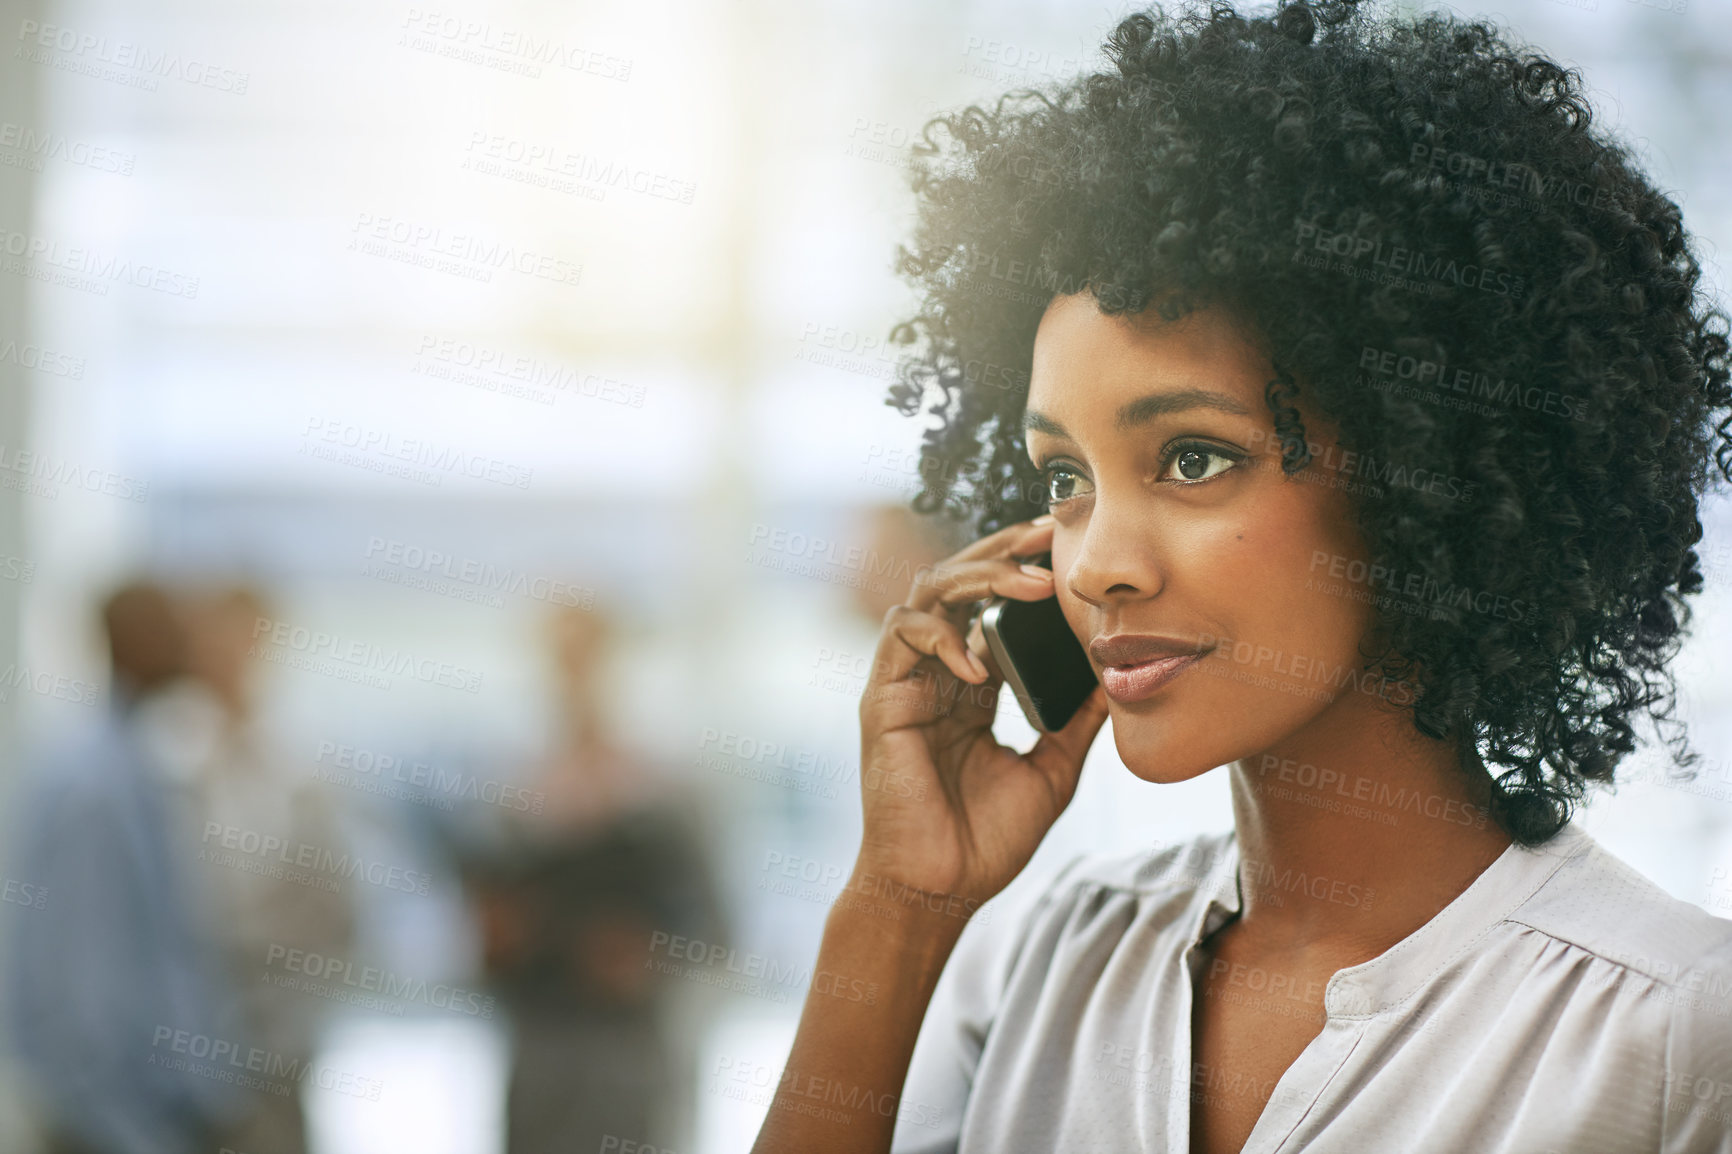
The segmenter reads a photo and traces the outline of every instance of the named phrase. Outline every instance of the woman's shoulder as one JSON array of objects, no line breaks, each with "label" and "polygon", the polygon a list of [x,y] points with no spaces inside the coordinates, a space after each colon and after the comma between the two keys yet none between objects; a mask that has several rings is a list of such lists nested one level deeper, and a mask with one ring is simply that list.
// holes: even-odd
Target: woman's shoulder
[{"label": "woman's shoulder", "polygon": [[1175,841],[1159,841],[1133,850],[1099,851],[1075,855],[1047,887],[1045,896],[1049,904],[1072,901],[1092,887],[1129,895],[1149,895],[1205,890],[1230,877],[1236,835],[1230,830],[1202,834]]},{"label": "woman's shoulder", "polygon": [[[1507,916],[1507,920],[1585,952],[1661,986],[1710,997],[1723,1015],[1732,1007],[1732,921],[1670,894],[1572,822],[1559,836],[1530,852],[1563,856],[1564,860],[1539,888]],[[1709,880],[1710,899],[1714,894],[1714,879]],[[1732,898],[1732,887],[1723,891]]]},{"label": "woman's shoulder", "polygon": [[[998,988],[1031,949],[1050,956],[1065,940],[1087,937],[1093,952],[1112,949],[1115,937],[1137,920],[1146,927],[1157,921],[1179,922],[1196,903],[1235,888],[1233,831],[1202,834],[1181,840],[1157,842],[1131,850],[1096,851],[1074,854],[1052,874],[1020,880],[981,909],[956,947],[963,956],[955,965],[987,979],[982,988]],[[1106,922],[1117,926],[1116,932],[1103,929]]]},{"label": "woman's shoulder", "polygon": [[1178,897],[1233,884],[1233,831],[1200,834],[1175,841],[1157,841],[1138,848],[1073,853],[1055,872],[1020,878],[984,908],[975,920],[995,925],[995,939],[1026,936],[1039,921],[1065,922],[1071,932],[1080,932],[1079,906],[1097,908],[1146,896]]},{"label": "woman's shoulder", "polygon": [[954,1021],[977,1047],[1017,971],[1038,985],[1048,977],[1056,958],[1065,957],[1070,970],[1098,968],[1116,950],[1133,923],[1158,931],[1175,927],[1201,902],[1235,885],[1232,854],[1233,832],[1205,834],[1173,842],[1159,842],[1129,851],[1102,851],[1074,854],[1052,874],[1023,876],[972,915],[948,961],[935,998],[933,1017]]},{"label": "woman's shoulder", "polygon": [[[1559,836],[1529,852],[1564,858],[1539,887],[1503,919],[1525,934],[1538,933],[1572,957],[1567,965],[1533,965],[1531,981],[1573,996],[1558,999],[1558,1035],[1592,1039],[1597,1047],[1622,1054],[1620,1084],[1660,1098],[1666,1151],[1725,1150],[1732,1120],[1723,1107],[1732,1090],[1732,922],[1671,894],[1571,822]],[[1572,1013],[1578,1019],[1572,1026],[1561,1020]],[[1581,1049],[1564,1046],[1559,1051],[1568,1055]]]}]

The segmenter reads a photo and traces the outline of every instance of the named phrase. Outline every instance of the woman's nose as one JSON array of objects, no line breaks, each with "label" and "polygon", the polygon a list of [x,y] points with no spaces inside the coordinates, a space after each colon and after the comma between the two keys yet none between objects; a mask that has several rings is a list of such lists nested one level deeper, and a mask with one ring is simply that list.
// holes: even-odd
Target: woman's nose
[{"label": "woman's nose", "polygon": [[1074,594],[1090,604],[1104,605],[1116,600],[1153,596],[1159,592],[1165,581],[1156,556],[1156,544],[1146,520],[1137,519],[1123,502],[1114,502],[1097,498],[1063,579]]}]

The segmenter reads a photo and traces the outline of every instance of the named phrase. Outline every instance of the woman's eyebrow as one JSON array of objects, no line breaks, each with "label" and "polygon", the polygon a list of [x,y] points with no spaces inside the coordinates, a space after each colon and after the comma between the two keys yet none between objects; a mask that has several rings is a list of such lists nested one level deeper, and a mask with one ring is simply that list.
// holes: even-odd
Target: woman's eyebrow
[{"label": "woman's eyebrow", "polygon": [[[1121,431],[1128,430],[1163,415],[1198,407],[1212,408],[1238,415],[1249,415],[1249,410],[1236,399],[1226,394],[1202,389],[1188,389],[1171,392],[1152,393],[1127,403],[1120,408],[1115,419],[1115,428]],[[1036,410],[1027,410],[1022,423],[1023,430],[1033,430],[1068,439],[1069,435],[1057,421]]]}]

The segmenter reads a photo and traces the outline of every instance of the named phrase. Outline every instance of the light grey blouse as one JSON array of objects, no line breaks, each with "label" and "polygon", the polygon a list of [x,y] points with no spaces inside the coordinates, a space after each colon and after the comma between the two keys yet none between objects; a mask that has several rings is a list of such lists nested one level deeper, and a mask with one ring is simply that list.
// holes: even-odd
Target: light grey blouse
[{"label": "light grey blouse", "polygon": [[1186,1154],[1192,1093],[1271,1093],[1243,1153],[1461,1152],[1465,1154],[1732,1153],[1732,923],[1668,895],[1571,824],[1540,848],[1513,845],[1433,919],[1379,956],[1335,973],[1323,991],[1303,991],[1257,970],[1227,975],[1228,989],[1273,1013],[1316,1014],[1320,993],[1327,1024],[1272,1088],[1240,1085],[1191,1063],[1191,1009],[1202,939],[1240,909],[1239,856],[1234,834],[1216,834],[1157,852],[1077,858],[1022,914],[968,926],[943,972],[919,1035],[896,1124],[893,1154],[1105,1154],[1134,1151]]}]

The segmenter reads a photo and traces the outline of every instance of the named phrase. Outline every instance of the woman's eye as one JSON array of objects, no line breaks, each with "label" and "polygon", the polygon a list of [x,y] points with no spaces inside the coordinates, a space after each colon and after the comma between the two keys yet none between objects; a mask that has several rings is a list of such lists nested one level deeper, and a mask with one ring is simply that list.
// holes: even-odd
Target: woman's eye
[{"label": "woman's eye", "polygon": [[1062,465],[1057,465],[1043,469],[1046,499],[1050,506],[1087,493],[1087,481],[1077,472]]},{"label": "woman's eye", "polygon": [[1199,444],[1180,447],[1170,458],[1163,479],[1178,481],[1182,483],[1205,480],[1229,470],[1240,460],[1239,456],[1208,446]]}]

